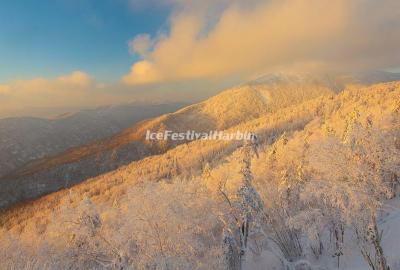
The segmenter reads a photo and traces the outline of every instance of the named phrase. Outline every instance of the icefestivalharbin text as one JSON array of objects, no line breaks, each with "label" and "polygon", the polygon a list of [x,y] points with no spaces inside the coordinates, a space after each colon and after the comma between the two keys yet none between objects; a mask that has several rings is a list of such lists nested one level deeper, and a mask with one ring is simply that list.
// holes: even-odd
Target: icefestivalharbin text
[{"label": "icefestivalharbin text", "polygon": [[176,132],[168,130],[161,132],[153,132],[147,129],[146,136],[146,140],[165,140],[180,141],[187,140],[185,141],[198,140],[251,140],[254,134],[250,132],[243,132],[239,131],[233,132],[228,133],[223,131],[217,131],[215,130],[207,132],[197,132],[193,130],[189,130],[185,132]]}]

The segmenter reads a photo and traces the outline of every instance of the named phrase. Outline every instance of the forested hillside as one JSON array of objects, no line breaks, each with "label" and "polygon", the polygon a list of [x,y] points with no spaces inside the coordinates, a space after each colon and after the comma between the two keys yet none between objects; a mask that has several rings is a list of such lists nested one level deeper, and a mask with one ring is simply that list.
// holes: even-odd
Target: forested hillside
[{"label": "forested hillside", "polygon": [[[147,131],[156,132],[162,132],[168,130],[175,132],[184,132],[188,131],[207,132],[214,130],[224,130],[265,115],[325,94],[335,93],[335,88],[323,81],[315,80],[296,80],[292,79],[279,82],[272,82],[252,84],[246,84],[223,91],[219,94],[204,101],[181,109],[177,111],[141,121],[111,136],[95,140],[101,136],[90,129],[91,125],[87,124],[89,128],[85,128],[78,124],[72,125],[73,129],[78,135],[71,131],[67,132],[69,125],[61,125],[61,131],[54,127],[48,129],[55,134],[44,136],[39,136],[40,141],[35,141],[35,136],[29,139],[25,139],[25,134],[21,140],[29,147],[17,145],[6,140],[4,147],[13,149],[3,152],[3,159],[12,156],[5,164],[12,163],[14,170],[0,178],[3,187],[0,191],[0,209],[6,208],[16,203],[27,201],[61,189],[70,187],[85,180],[119,168],[130,163],[152,155],[163,153],[186,141],[150,141],[146,139]],[[75,139],[89,143],[71,148],[70,141]],[[30,151],[42,158],[26,157],[26,151]],[[85,140],[85,136],[78,136],[79,134],[96,135],[92,140]],[[100,117],[100,122],[106,124],[104,117]],[[37,149],[45,148],[47,152],[43,153]],[[23,148],[14,154],[13,147],[18,149]],[[55,154],[61,149],[67,150],[61,153]],[[7,138],[13,138],[10,133]],[[147,107],[144,111],[152,110]],[[16,158],[19,162],[12,162]],[[32,144],[26,143],[33,140]]]},{"label": "forested hillside", "polygon": [[0,245],[1,269],[251,269],[299,270],[304,269],[370,269],[379,270],[400,269],[400,254],[398,250],[400,215],[399,190],[400,158],[400,82],[375,84],[369,87],[349,86],[340,93],[329,92],[276,110],[263,112],[258,116],[235,123],[225,131],[249,131],[255,134],[249,141],[213,141],[201,140],[183,143],[161,154],[136,161],[72,187],[41,198],[33,202],[13,207],[0,215]]}]

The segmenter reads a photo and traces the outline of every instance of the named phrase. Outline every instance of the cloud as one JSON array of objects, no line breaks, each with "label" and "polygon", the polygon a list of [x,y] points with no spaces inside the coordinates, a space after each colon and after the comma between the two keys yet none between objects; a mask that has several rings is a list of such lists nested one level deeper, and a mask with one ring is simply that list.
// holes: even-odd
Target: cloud
[{"label": "cloud", "polygon": [[6,85],[1,85],[0,83],[0,95],[6,95],[10,94],[11,90],[10,86]]},{"label": "cloud", "polygon": [[150,35],[146,34],[139,34],[141,35],[137,35],[134,39],[130,40],[128,44],[129,46],[129,50],[131,54],[137,54],[143,57],[146,57],[150,50],[152,46],[153,41],[151,39]]},{"label": "cloud", "polygon": [[[182,81],[174,83],[151,84],[133,87],[125,84],[117,83],[107,84],[98,82],[88,74],[82,71],[75,71],[55,78],[44,78],[40,77],[27,80],[15,80],[0,84],[0,119],[5,117],[24,116],[31,116],[46,117],[67,112],[100,106],[133,102],[157,103],[180,102],[197,102],[211,95],[215,94],[215,92],[231,85],[230,82],[222,81],[215,83],[200,81]],[[143,67],[143,72],[146,72],[146,67]],[[194,91],[186,91],[189,88]]]},{"label": "cloud", "polygon": [[74,71],[72,73],[60,76],[54,79],[46,79],[40,77],[28,80],[16,80],[4,85],[8,90],[8,95],[18,95],[26,93],[35,94],[44,94],[55,95],[70,94],[74,92],[78,92],[85,91],[93,87],[95,83],[93,79],[87,74],[81,71]]},{"label": "cloud", "polygon": [[82,87],[86,87],[92,84],[93,82],[92,78],[86,73],[81,71],[75,71],[70,74],[63,76],[58,77],[56,80],[59,83],[66,84],[64,85],[71,86]]},{"label": "cloud", "polygon": [[90,97],[95,93],[94,90],[98,89],[99,85],[87,73],[80,71],[74,71],[74,72],[51,79],[42,78],[40,77],[28,80],[16,80],[0,85],[0,117],[7,115],[11,115],[15,112],[24,110],[25,108],[54,107],[85,106],[91,103],[91,100],[95,100],[99,97]]},{"label": "cloud", "polygon": [[168,33],[163,33],[152,38],[146,34],[136,37],[132,51],[143,58],[132,65],[131,71],[122,78],[123,82],[132,85],[155,83],[195,79],[215,79],[227,76],[251,77],[259,73],[278,71],[285,69],[309,69],[328,70],[369,69],[388,68],[398,66],[400,59],[398,51],[400,44],[400,2],[396,0],[377,1],[373,0],[281,0],[259,1],[178,1],[171,1],[178,7],[171,17]]},{"label": "cloud", "polygon": [[132,66],[131,73],[135,75],[134,76],[128,75],[124,77],[122,79],[124,83],[133,85],[136,84],[145,84],[155,82],[159,82],[163,79],[158,72],[151,62],[147,61],[141,61],[136,63]]}]

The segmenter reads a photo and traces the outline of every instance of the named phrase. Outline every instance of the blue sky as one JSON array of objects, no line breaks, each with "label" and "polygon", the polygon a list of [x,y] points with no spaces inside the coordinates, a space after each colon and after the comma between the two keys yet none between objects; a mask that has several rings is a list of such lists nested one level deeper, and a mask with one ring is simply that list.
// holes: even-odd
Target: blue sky
[{"label": "blue sky", "polygon": [[73,70],[84,70],[100,80],[108,82],[117,81],[122,75],[128,71],[133,62],[137,60],[134,56],[130,55],[128,49],[128,41],[138,34],[143,33],[156,34],[166,23],[169,13],[168,7],[159,5],[151,8],[139,9],[133,9],[126,0],[2,0],[0,6],[0,83],[18,79],[27,79],[35,77],[52,77],[67,73]]}]

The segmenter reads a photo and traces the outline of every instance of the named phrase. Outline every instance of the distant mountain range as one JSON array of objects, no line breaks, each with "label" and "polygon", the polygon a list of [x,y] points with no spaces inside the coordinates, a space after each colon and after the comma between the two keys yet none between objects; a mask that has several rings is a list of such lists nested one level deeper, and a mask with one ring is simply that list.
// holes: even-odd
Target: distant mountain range
[{"label": "distant mountain range", "polygon": [[110,136],[117,133],[139,121],[172,111],[184,106],[184,104],[175,103],[169,104],[154,104],[133,103],[116,106],[101,107],[96,109],[82,111],[74,113],[68,113],[51,119],[33,118],[25,117],[0,119],[0,177],[27,163],[37,159],[55,155],[60,153],[70,148],[76,147],[98,139]]}]

